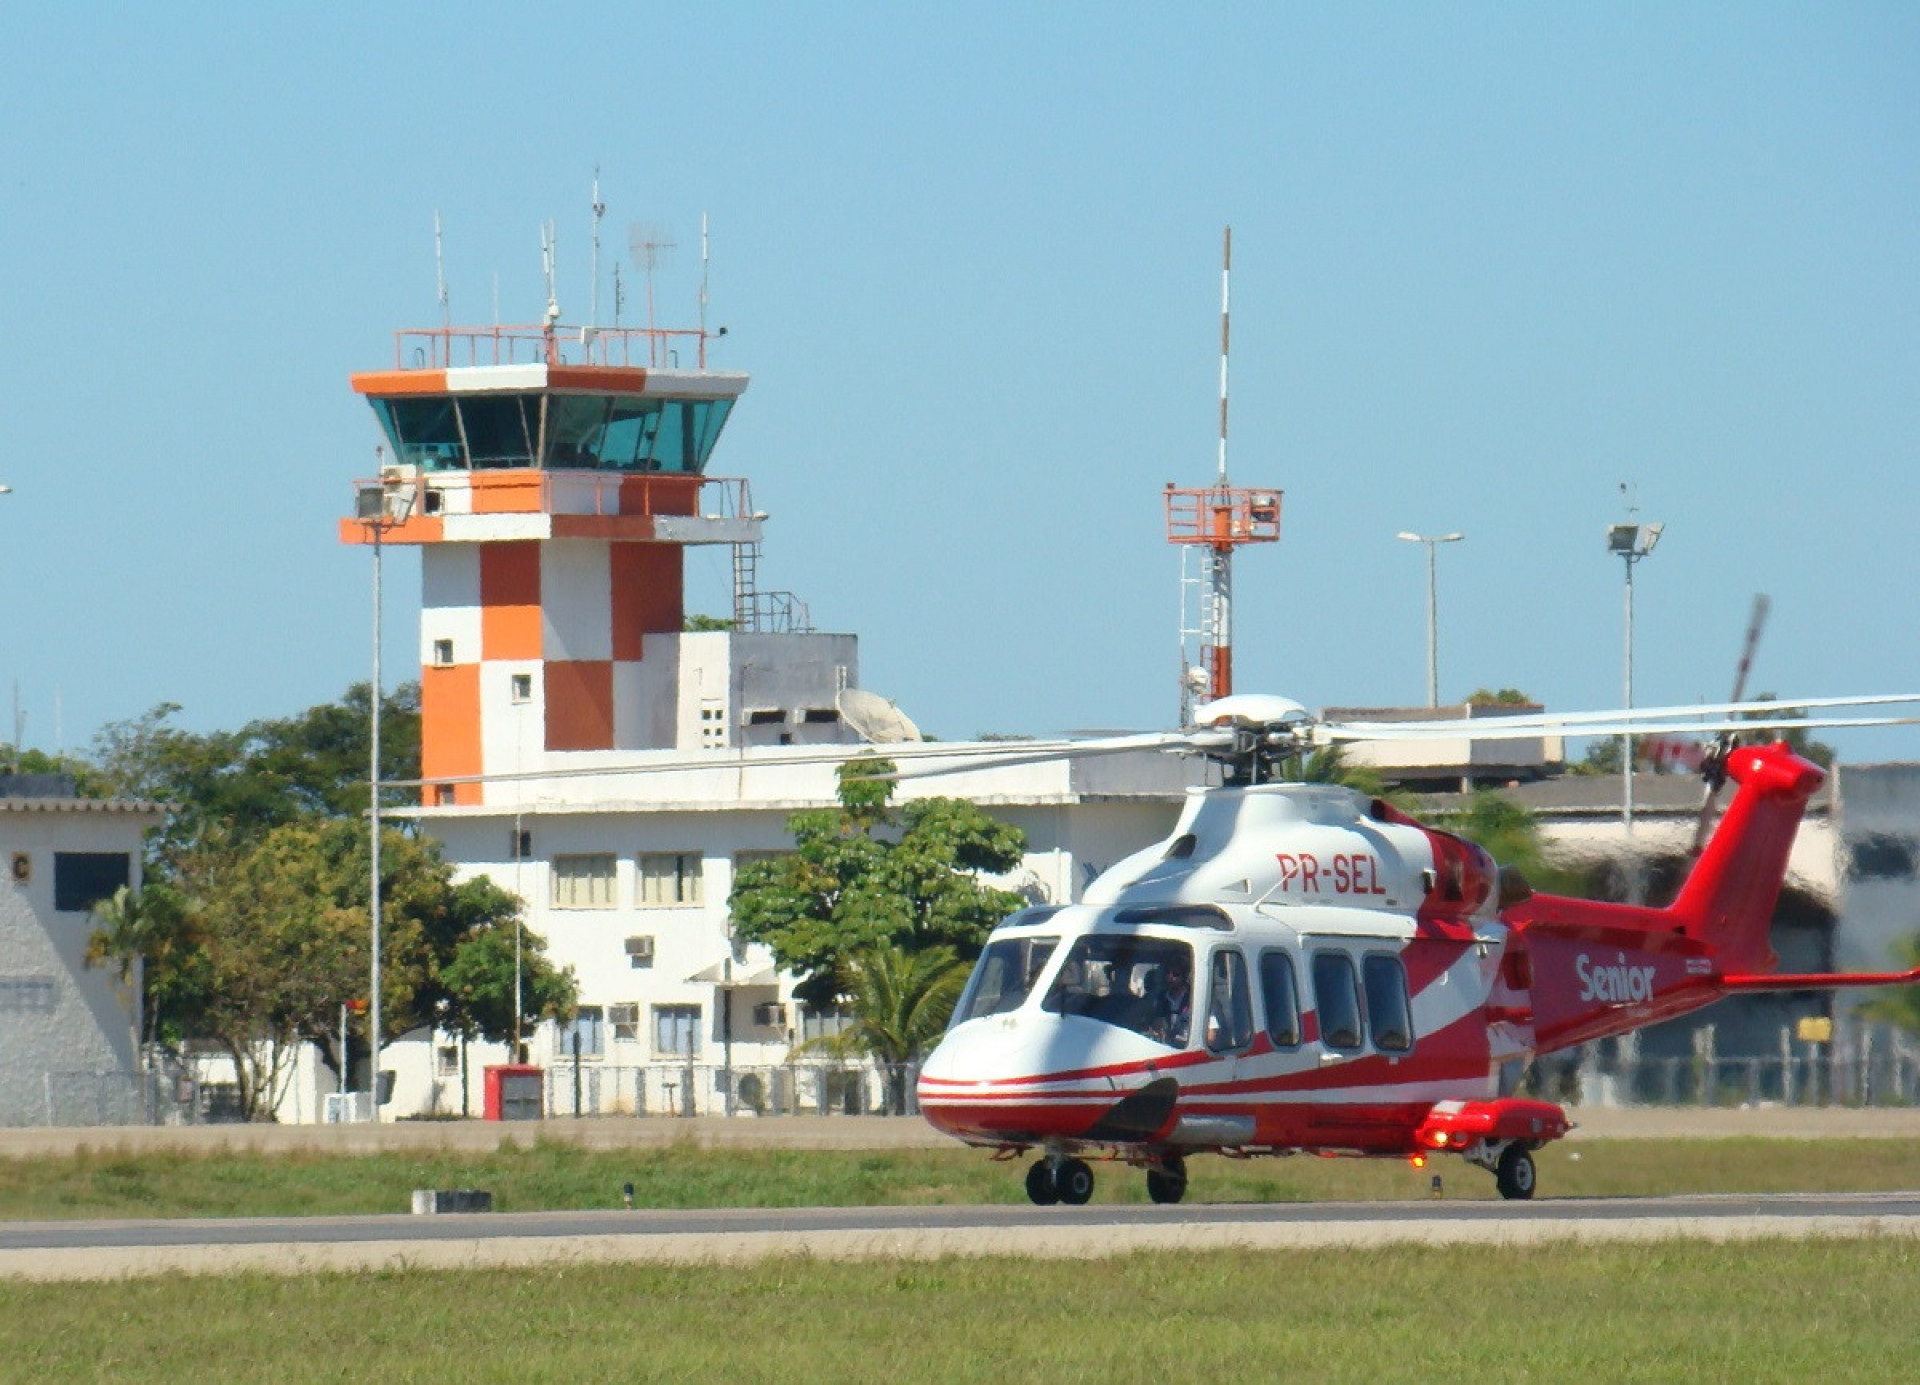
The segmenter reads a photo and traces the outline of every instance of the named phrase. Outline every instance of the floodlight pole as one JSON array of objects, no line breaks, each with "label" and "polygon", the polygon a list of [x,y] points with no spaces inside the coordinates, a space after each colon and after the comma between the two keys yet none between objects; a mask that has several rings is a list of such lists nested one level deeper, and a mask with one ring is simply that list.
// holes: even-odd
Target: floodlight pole
[{"label": "floodlight pole", "polygon": [[1464,538],[1464,533],[1456,532],[1435,536],[1425,536],[1402,530],[1396,537],[1401,540],[1425,545],[1427,556],[1427,707],[1438,708],[1437,649],[1437,613],[1435,552],[1438,544],[1458,542]]},{"label": "floodlight pole", "polygon": [[[1640,524],[1633,520],[1631,508],[1628,523],[1608,526],[1608,550],[1622,557],[1625,569],[1624,613],[1623,690],[1625,710],[1632,711],[1633,705],[1634,566],[1653,550],[1664,528],[1662,523]],[[1633,832],[1633,736],[1629,730],[1621,735],[1623,762],[1623,791],[1622,822],[1625,835],[1631,840]]]},{"label": "floodlight pole", "polygon": [[372,658],[370,704],[370,788],[369,811],[370,835],[370,925],[371,959],[368,1007],[370,1120],[380,1122],[380,1099],[382,904],[381,841],[381,716],[383,696],[381,657],[382,629],[382,542],[386,528],[404,522],[411,508],[411,495],[399,489],[399,479],[384,476],[379,480],[358,486],[356,494],[356,515],[371,532],[373,555],[372,592]]}]

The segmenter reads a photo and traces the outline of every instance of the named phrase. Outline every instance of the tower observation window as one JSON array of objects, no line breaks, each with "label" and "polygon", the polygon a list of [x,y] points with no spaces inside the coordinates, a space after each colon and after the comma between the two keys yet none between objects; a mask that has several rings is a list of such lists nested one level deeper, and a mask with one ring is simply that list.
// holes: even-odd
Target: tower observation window
[{"label": "tower observation window", "polygon": [[555,395],[527,392],[371,399],[397,461],[431,471],[530,467],[537,463],[548,468],[701,474],[733,405],[733,400],[640,399],[616,396]]}]

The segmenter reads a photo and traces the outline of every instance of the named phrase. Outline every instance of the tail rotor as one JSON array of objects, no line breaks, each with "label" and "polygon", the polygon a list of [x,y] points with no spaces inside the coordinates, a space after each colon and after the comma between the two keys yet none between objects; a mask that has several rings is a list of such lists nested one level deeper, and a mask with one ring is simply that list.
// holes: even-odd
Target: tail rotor
[{"label": "tail rotor", "polygon": [[[1700,769],[1704,786],[1702,802],[1697,819],[1692,851],[1697,856],[1702,850],[1715,822],[1717,797],[1727,778],[1727,760],[1740,741],[1740,732],[1728,730],[1718,733],[1703,752]],[[1770,598],[1764,594],[1755,594],[1740,658],[1737,665],[1730,702],[1738,703],[1742,701],[1754,654],[1770,610]]]}]

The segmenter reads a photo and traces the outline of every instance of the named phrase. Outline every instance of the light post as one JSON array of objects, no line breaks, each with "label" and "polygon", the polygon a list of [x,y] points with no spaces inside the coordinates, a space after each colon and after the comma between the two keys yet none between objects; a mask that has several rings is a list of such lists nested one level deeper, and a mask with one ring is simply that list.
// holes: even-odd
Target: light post
[{"label": "light post", "polygon": [[356,486],[356,518],[370,530],[373,552],[372,670],[370,700],[370,892],[371,971],[368,1007],[370,1119],[377,1124],[380,1120],[381,974],[381,739],[382,541],[385,530],[406,520],[412,504],[412,494],[395,477]]},{"label": "light post", "polygon": [[[1633,670],[1634,568],[1636,563],[1652,552],[1664,528],[1662,523],[1641,524],[1631,521],[1607,526],[1608,551],[1622,557],[1625,569],[1624,627],[1624,708],[1630,711],[1633,706]],[[1623,828],[1630,838],[1633,830],[1633,735],[1628,731],[1622,735],[1623,767]]]},{"label": "light post", "polygon": [[1464,533],[1454,532],[1436,536],[1426,536],[1403,530],[1396,536],[1399,540],[1426,545],[1427,554],[1427,706],[1438,707],[1436,570],[1435,552],[1437,544],[1458,542],[1464,538]]}]

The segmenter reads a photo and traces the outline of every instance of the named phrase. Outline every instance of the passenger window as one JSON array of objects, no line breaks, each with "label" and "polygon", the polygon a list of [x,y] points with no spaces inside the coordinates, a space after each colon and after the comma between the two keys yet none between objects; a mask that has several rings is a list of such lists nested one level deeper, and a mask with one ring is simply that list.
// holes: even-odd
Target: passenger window
[{"label": "passenger window", "polygon": [[1362,1045],[1362,1027],[1358,987],[1353,962],[1346,954],[1338,952],[1318,952],[1312,958],[1312,974],[1321,1041],[1328,1049],[1357,1050]]},{"label": "passenger window", "polygon": [[1291,957],[1283,951],[1269,950],[1260,955],[1261,982],[1268,1035],[1276,1047],[1295,1048],[1301,1041],[1299,1010],[1294,968]]},{"label": "passenger window", "polygon": [[1214,954],[1212,962],[1206,1031],[1207,1046],[1215,1052],[1237,1051],[1250,1043],[1252,1036],[1252,1012],[1244,956],[1236,949],[1222,949]]},{"label": "passenger window", "polygon": [[1364,957],[1363,970],[1367,1014],[1374,1046],[1383,1052],[1403,1053],[1413,1048],[1413,1030],[1405,971],[1398,957],[1375,953]]}]

